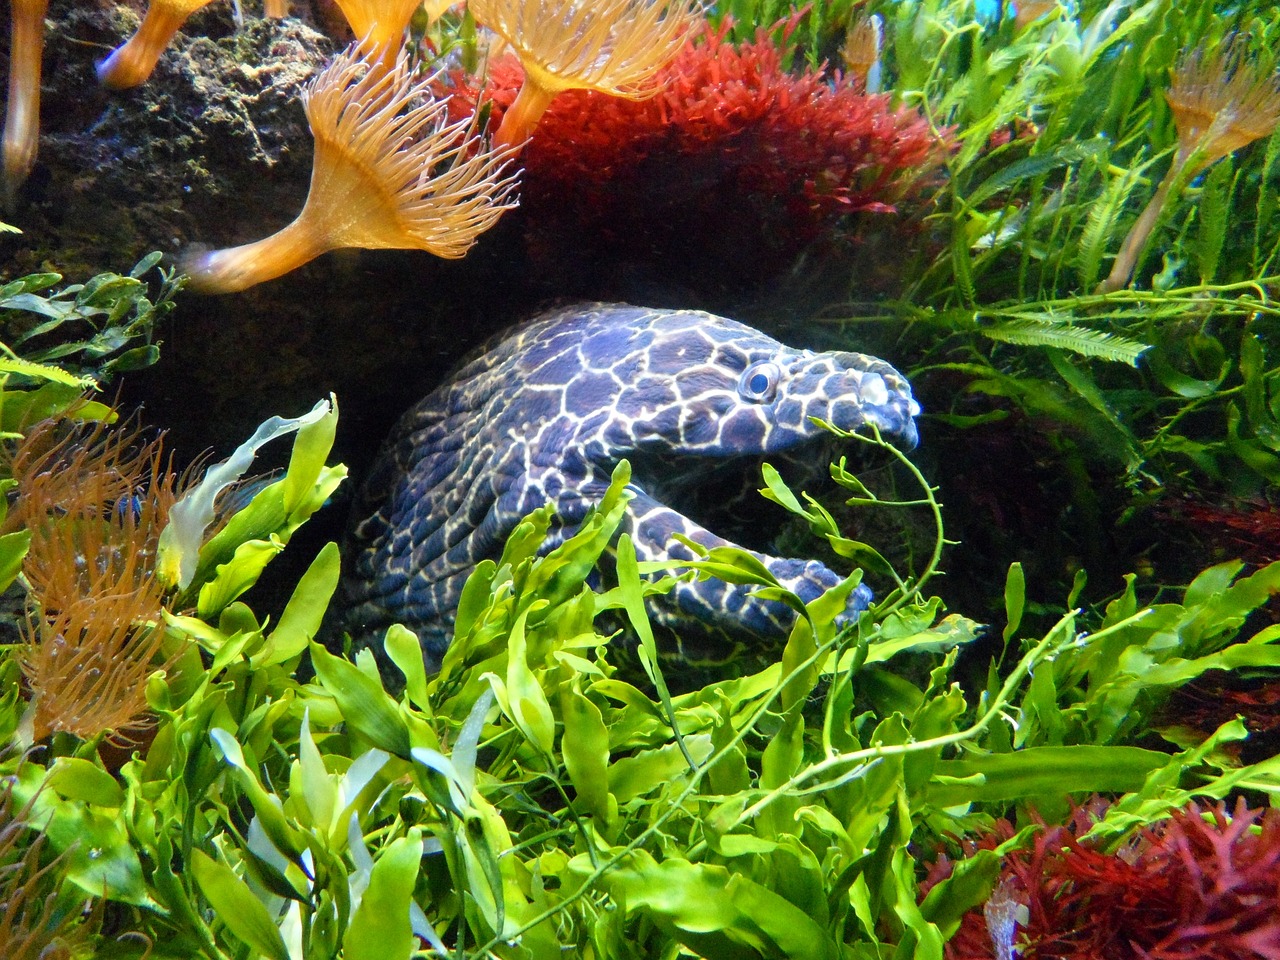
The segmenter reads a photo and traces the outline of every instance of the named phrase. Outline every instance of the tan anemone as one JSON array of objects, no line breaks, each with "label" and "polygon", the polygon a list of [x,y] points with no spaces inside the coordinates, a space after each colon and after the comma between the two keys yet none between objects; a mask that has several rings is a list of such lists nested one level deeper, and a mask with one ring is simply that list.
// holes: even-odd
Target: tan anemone
[{"label": "tan anemone", "polygon": [[352,46],[314,79],[302,97],[315,142],[311,186],[302,211],[292,223],[270,237],[246,245],[188,257],[182,266],[196,288],[215,293],[238,291],[289,272],[328,251],[343,248],[423,249],[444,258],[462,258],[479,234],[490,227],[505,210],[513,206],[515,178],[503,169],[511,151],[487,148],[475,137],[470,119],[447,123],[447,102],[432,98],[429,77],[414,82],[406,56],[400,55],[390,67],[376,68]]},{"label": "tan anemone", "polygon": [[103,85],[116,89],[126,89],[142,84],[150,77],[160,57],[180,28],[191,15],[208,4],[212,0],[151,0],[140,25],[132,37],[113,51],[97,68],[98,79]]},{"label": "tan anemone", "polygon": [[584,89],[639,100],[657,93],[654,75],[674,58],[694,24],[699,20],[701,8],[695,0],[500,0],[468,0],[474,18],[504,39],[519,57],[526,77],[514,103],[505,113],[494,142],[502,146],[524,143],[557,93],[571,89]]},{"label": "tan anemone", "polygon": [[1153,196],[1128,233],[1108,277],[1098,286],[1097,293],[1117,291],[1127,284],[1175,182],[1187,182],[1234,151],[1271,134],[1280,122],[1280,81],[1272,70],[1261,73],[1248,62],[1242,42],[1235,39],[1223,43],[1216,54],[1207,56],[1202,46],[1184,57],[1176,69],[1166,97],[1177,133],[1177,150],[1170,167]]}]

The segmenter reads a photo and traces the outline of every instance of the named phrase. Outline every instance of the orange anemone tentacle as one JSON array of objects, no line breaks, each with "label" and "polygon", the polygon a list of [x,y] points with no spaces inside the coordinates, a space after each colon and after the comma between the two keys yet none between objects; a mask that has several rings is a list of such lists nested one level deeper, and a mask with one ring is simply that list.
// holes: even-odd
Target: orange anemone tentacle
[{"label": "orange anemone tentacle", "polygon": [[303,212],[288,225],[271,236],[238,246],[189,256],[182,264],[182,271],[189,274],[192,288],[200,291],[221,293],[238,292],[265,281],[277,278],[311,261],[329,249],[320,232],[316,230],[305,206]]}]

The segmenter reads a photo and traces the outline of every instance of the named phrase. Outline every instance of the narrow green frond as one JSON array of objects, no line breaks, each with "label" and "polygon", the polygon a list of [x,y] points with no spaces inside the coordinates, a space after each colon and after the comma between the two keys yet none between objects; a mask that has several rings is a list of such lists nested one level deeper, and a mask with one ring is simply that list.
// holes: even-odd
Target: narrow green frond
[{"label": "narrow green frond", "polygon": [[993,174],[981,183],[965,201],[972,206],[977,206],[995,194],[1022,181],[1042,175],[1060,167],[1072,165],[1103,154],[1109,145],[1100,137],[1083,143],[1067,142],[1044,154],[1034,155],[1012,163]]},{"label": "narrow green frond", "polygon": [[1077,260],[1078,281],[1082,290],[1092,290],[1097,283],[1104,254],[1111,246],[1117,222],[1124,207],[1137,182],[1137,173],[1128,170],[1124,175],[1111,180],[1103,194],[1092,207],[1080,239]]},{"label": "narrow green frond", "polygon": [[1024,346],[1042,346],[1065,350],[1084,356],[1090,356],[1135,366],[1140,355],[1149,345],[1121,336],[1061,322],[1049,322],[1029,318],[1002,322],[981,328],[982,333],[992,340]]}]

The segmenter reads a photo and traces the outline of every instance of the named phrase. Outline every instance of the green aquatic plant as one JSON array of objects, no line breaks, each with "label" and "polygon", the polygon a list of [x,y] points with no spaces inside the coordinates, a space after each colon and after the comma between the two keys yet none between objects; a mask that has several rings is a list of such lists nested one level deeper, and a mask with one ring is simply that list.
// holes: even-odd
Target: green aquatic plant
[{"label": "green aquatic plant", "polygon": [[[101,273],[84,282],[62,285],[63,275],[56,273],[37,273],[19,277],[0,286],[0,338],[5,356],[56,367],[76,380],[74,384],[36,373],[35,379],[62,382],[68,399],[78,396],[87,385],[107,383],[121,373],[147,367],[158,361],[157,325],[174,309],[174,298],[186,282],[175,270],[157,267],[163,256],[157,252],[146,255],[127,274]],[[158,283],[153,289],[149,275],[154,270]],[[10,379],[9,387],[18,387],[21,379]]]},{"label": "green aquatic plant", "polygon": [[[1034,19],[977,15],[973,3],[926,0],[911,4],[870,2],[858,14],[883,19],[880,65],[884,88],[955,140],[934,194],[888,259],[869,242],[858,255],[845,302],[830,304],[823,315],[872,342],[892,342],[894,355],[918,358],[908,373],[935,429],[929,447],[959,450],[969,492],[1000,481],[980,464],[1009,456],[1036,477],[1064,524],[1057,544],[1039,542],[1039,561],[1069,574],[1073,563],[1104,564],[1114,539],[1179,542],[1179,526],[1151,508],[1180,499],[1266,499],[1280,476],[1280,447],[1272,401],[1280,381],[1274,288],[1280,243],[1280,139],[1270,128],[1280,34],[1266,4],[1081,1]],[[1129,287],[1100,293],[1109,275],[1122,275]],[[995,537],[1012,507],[993,506]],[[1178,566],[1174,580],[1194,573]]]},{"label": "green aquatic plant", "polygon": [[[555,517],[544,507],[519,526],[499,560],[481,563],[462,596],[455,639],[438,673],[427,676],[415,636],[399,626],[387,630],[382,649],[399,682],[388,692],[370,650],[350,661],[313,642],[339,579],[336,546],[322,548],[272,626],[237,601],[166,617],[171,642],[186,641],[174,670],[147,685],[156,734],[113,776],[91,755],[60,754],[23,768],[14,794],[49,823],[47,844],[64,858],[67,882],[172,954],[206,957],[411,957],[423,942],[441,954],[482,958],[517,943],[532,956],[714,955],[823,957],[849,951],[874,955],[922,943],[934,957],[970,909],[985,902],[1000,874],[1000,855],[1029,840],[1025,832],[961,862],[921,898],[915,850],[981,832],[1009,807],[1102,790],[1122,795],[1098,826],[1099,843],[1114,844],[1198,797],[1219,798],[1240,787],[1280,794],[1280,770],[1273,761],[1242,768],[1214,746],[1242,735],[1233,725],[1188,750],[1150,749],[1152,730],[1139,722],[1118,733],[1075,724],[1064,738],[1047,727],[1045,678],[1093,663],[1090,682],[1056,687],[1067,718],[1115,687],[1098,672],[1146,650],[1166,658],[1165,634],[1176,623],[1196,624],[1199,655],[1242,664],[1274,651],[1274,628],[1241,643],[1234,632],[1271,589],[1224,571],[1207,573],[1177,615],[1119,600],[1101,620],[1073,607],[1042,637],[1023,633],[1024,587],[1012,571],[1007,592],[1010,670],[978,691],[959,686],[956,656],[978,639],[977,625],[922,594],[942,552],[942,506],[903,453],[886,450],[921,489],[909,500],[878,498],[842,464],[832,474],[861,509],[921,511],[933,521],[938,543],[920,572],[891,577],[898,585],[854,624],[836,624],[861,571],[808,606],[786,593],[741,550],[709,550],[701,561],[637,564],[627,537],[614,538],[627,500],[627,464],[576,534],[548,553],[539,549]],[[803,612],[783,650],[760,671],[673,695],[663,676],[673,666],[648,626],[642,598],[689,571],[755,583]],[[874,567],[885,563],[871,548],[843,536],[825,508],[766,473],[771,499],[805,518],[844,556]],[[300,435],[291,478],[321,496],[328,434]],[[618,637],[598,631],[599,615],[613,612],[630,623],[642,676],[623,672]],[[13,729],[24,698],[0,664],[0,718]],[[605,550],[615,555],[618,582],[608,589],[586,582]],[[1149,688],[1181,682],[1171,653]],[[236,549],[237,583],[257,575]],[[245,508],[263,518],[270,495]],[[79,856],[76,840],[92,843],[95,857]],[[224,529],[246,530],[236,513]]]}]

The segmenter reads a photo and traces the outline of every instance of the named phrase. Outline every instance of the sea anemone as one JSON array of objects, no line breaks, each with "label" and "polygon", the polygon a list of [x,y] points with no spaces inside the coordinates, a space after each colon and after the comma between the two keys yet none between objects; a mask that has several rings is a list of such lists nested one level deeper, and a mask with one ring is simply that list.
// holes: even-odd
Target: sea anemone
[{"label": "sea anemone", "polygon": [[12,0],[11,13],[10,68],[7,107],[3,138],[3,159],[6,194],[11,197],[26,178],[34,164],[38,150],[41,70],[44,19],[49,0]]},{"label": "sea anemone", "polygon": [[302,97],[315,142],[311,185],[303,210],[291,224],[264,240],[232,248],[186,257],[183,267],[196,287],[208,292],[236,292],[286,273],[329,251],[345,247],[363,248],[422,249],[444,258],[460,258],[501,213],[516,204],[512,194],[515,178],[503,170],[511,151],[482,148],[469,117],[449,124],[446,103],[429,95],[430,78],[415,83],[403,53],[388,69],[375,69],[351,47],[319,74]]},{"label": "sea anemone", "polygon": [[116,89],[127,89],[141,84],[149,78],[163,52],[186,20],[198,10],[207,5],[212,0],[151,0],[138,29],[130,39],[118,47],[97,66],[98,80],[106,86]]},{"label": "sea anemone", "polygon": [[107,731],[123,737],[146,726],[145,680],[159,667],[162,630],[157,628],[165,589],[153,574],[156,546],[180,481],[169,468],[160,439],[144,441],[133,425],[113,428],[49,420],[30,428],[10,456],[17,494],[6,523],[30,531],[31,543],[22,568],[34,603],[17,657],[34,702],[34,737],[38,739],[59,730],[87,740]]},{"label": "sea anemone", "polygon": [[1169,192],[1175,181],[1189,180],[1234,151],[1272,133],[1280,122],[1280,83],[1272,72],[1261,75],[1248,64],[1242,42],[1233,38],[1210,56],[1201,46],[1182,59],[1165,96],[1174,120],[1177,137],[1177,150],[1171,166],[1153,196],[1128,233],[1108,277],[1097,287],[1100,294],[1119,290],[1127,284],[1149,236],[1167,201]]},{"label": "sea anemone", "polygon": [[555,97],[566,90],[586,90],[631,99],[643,99],[658,92],[655,74],[674,58],[701,13],[696,0],[671,0],[667,3],[644,0],[469,0],[469,8],[476,19],[504,39],[518,56],[526,74],[518,95],[504,115],[494,141],[499,146],[520,144],[527,139]]}]

